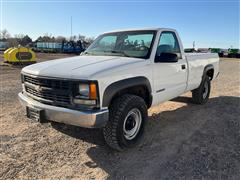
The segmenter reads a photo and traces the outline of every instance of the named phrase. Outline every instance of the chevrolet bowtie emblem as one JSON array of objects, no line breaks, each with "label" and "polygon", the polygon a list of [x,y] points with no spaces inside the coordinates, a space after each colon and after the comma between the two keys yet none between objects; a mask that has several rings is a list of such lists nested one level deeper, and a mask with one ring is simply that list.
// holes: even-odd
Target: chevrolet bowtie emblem
[{"label": "chevrolet bowtie emblem", "polygon": [[36,91],[40,92],[41,90],[42,92],[42,87],[41,86],[37,86],[35,87]]}]

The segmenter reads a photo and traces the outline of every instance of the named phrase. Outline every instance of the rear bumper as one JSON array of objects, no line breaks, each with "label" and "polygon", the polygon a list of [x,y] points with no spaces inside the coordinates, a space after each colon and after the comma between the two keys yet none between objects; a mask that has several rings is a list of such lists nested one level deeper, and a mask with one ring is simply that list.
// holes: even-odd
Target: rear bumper
[{"label": "rear bumper", "polygon": [[26,96],[22,93],[18,93],[18,97],[21,103],[24,107],[28,106],[29,107],[36,108],[44,110],[44,117],[46,120],[58,122],[68,124],[74,125],[82,127],[93,128],[100,128],[105,126],[108,120],[108,109],[93,111],[81,111],[69,109],[61,107],[59,107],[43,104],[30,98]]}]

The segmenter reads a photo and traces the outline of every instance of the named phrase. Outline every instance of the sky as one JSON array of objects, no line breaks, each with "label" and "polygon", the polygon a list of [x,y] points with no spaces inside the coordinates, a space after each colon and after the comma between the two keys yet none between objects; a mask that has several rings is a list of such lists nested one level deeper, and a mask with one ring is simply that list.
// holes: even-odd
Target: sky
[{"label": "sky", "polygon": [[16,34],[27,34],[34,40],[38,37],[47,33],[56,36],[63,36],[70,37],[71,33],[71,15],[72,17],[72,34],[76,35],[80,34],[91,37],[95,37],[104,32],[117,29],[134,28],[160,27],[173,28],[177,30],[182,40],[184,47],[192,47],[194,41],[197,48],[209,47],[230,48],[239,48],[240,44],[239,40],[240,34],[239,30],[240,18],[239,8],[240,4],[239,0],[148,0],[140,0],[142,1],[133,0],[68,0],[0,0],[1,10],[1,29],[7,29],[12,36]]}]

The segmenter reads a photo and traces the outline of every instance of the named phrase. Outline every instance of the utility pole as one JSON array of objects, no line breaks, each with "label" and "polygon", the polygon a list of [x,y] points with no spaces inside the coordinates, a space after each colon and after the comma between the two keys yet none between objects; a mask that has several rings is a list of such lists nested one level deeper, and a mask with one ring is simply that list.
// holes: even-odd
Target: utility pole
[{"label": "utility pole", "polygon": [[72,40],[72,15],[71,18],[71,33],[70,40]]},{"label": "utility pole", "polygon": [[193,49],[195,49],[195,41],[193,41]]}]

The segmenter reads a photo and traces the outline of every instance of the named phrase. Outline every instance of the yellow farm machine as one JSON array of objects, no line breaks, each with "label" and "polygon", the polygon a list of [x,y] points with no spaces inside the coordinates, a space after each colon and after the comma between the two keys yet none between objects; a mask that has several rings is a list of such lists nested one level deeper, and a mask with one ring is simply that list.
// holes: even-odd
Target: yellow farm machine
[{"label": "yellow farm machine", "polygon": [[30,49],[25,47],[17,47],[13,48],[10,48],[5,51],[4,52],[4,61],[5,63],[16,64],[21,64],[19,65],[25,64],[29,64],[36,63],[36,56],[34,52]]}]

